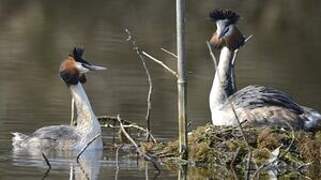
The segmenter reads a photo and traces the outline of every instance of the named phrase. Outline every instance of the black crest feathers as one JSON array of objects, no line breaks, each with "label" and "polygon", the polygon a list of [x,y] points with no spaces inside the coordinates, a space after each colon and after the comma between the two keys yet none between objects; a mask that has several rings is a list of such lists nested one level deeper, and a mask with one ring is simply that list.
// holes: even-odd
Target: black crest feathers
[{"label": "black crest feathers", "polygon": [[91,64],[82,58],[84,51],[84,49],[83,48],[79,48],[75,47],[73,50],[72,54],[71,56],[78,62],[80,62],[86,64]]},{"label": "black crest feathers", "polygon": [[209,15],[212,20],[216,22],[216,21],[220,20],[227,19],[229,20],[231,24],[233,24],[237,22],[239,20],[240,16],[236,13],[230,10],[214,9]]}]

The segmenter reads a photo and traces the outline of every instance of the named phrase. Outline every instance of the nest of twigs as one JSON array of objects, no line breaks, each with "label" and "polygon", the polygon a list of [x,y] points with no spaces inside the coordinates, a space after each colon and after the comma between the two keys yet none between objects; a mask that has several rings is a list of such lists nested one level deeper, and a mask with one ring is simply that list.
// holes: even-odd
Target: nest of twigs
[{"label": "nest of twigs", "polygon": [[[178,140],[174,140],[165,142],[156,142],[155,138],[150,138],[154,141],[147,142],[138,137],[132,137],[137,140],[141,139],[141,142],[133,142],[138,152],[146,159],[152,162],[158,170],[158,164],[164,164],[171,168],[176,168],[178,165],[187,164],[193,169],[189,171],[199,175],[200,171],[206,177],[210,177],[217,179],[245,176],[248,180],[250,178],[269,179],[273,174],[279,178],[296,178],[319,179],[321,173],[319,170],[321,162],[321,131],[312,132],[296,131],[292,129],[288,129],[273,127],[264,127],[258,128],[244,127],[243,132],[237,127],[222,127],[208,124],[204,126],[201,126],[188,134],[188,161],[180,159]],[[141,131],[145,136],[148,131],[134,123],[112,117],[104,117],[99,119],[104,127],[107,125],[113,128],[120,128],[115,124],[119,123],[124,127],[122,132],[128,135],[127,131],[131,128]],[[126,144],[126,141],[121,142]]]},{"label": "nest of twigs", "polygon": [[[278,128],[244,128],[244,133],[248,142],[245,142],[239,129],[231,127],[216,127],[208,124],[200,127],[190,133],[188,139],[188,149],[189,161],[183,161],[179,159],[178,144],[177,140],[159,143],[142,143],[141,145],[145,152],[156,155],[164,163],[171,166],[184,163],[188,163],[192,166],[204,168],[217,172],[223,177],[228,177],[236,174],[243,175],[247,173],[260,179],[266,176],[271,171],[279,177],[291,178],[306,177],[315,178],[321,175],[319,170],[321,159],[320,153],[321,143],[321,132],[310,133],[301,131],[297,132]],[[249,155],[251,157],[249,162]]]}]

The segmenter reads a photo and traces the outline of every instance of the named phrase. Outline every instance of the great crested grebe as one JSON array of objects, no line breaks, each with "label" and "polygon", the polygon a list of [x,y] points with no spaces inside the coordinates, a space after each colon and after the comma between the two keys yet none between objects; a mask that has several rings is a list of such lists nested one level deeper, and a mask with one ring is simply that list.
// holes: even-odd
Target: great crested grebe
[{"label": "great crested grebe", "polygon": [[234,50],[240,48],[244,43],[244,37],[236,26],[236,24],[239,18],[239,15],[229,10],[215,10],[210,13],[211,19],[216,22],[217,30],[212,36],[210,40],[211,45],[221,49],[219,63],[215,75],[210,93],[209,101],[210,105],[212,122],[215,125],[237,125],[237,121],[235,118],[231,104],[232,104],[240,121],[246,121],[250,124],[261,126],[269,125],[286,127],[290,124],[293,128],[298,129],[312,130],[320,128],[321,118],[321,114],[313,109],[298,105],[295,101],[284,92],[271,88],[255,85],[248,86],[236,92],[235,93],[230,81],[233,75],[232,62]]},{"label": "great crested grebe", "polygon": [[[37,130],[29,136],[21,133],[13,133],[14,137],[12,139],[14,148],[20,149],[43,150],[49,149],[64,150],[68,150],[79,149],[85,146],[92,138],[101,133],[101,127],[93,111],[87,96],[81,83],[86,81],[85,74],[90,71],[100,70],[104,70],[107,68],[91,64],[82,58],[84,50],[80,48],[74,48],[72,55],[69,55],[62,63],[59,70],[59,74],[70,90],[73,98],[74,98],[77,111],[77,126],[63,125],[56,125],[44,127]],[[94,148],[100,149],[103,147],[101,138],[100,137],[94,141]]]}]

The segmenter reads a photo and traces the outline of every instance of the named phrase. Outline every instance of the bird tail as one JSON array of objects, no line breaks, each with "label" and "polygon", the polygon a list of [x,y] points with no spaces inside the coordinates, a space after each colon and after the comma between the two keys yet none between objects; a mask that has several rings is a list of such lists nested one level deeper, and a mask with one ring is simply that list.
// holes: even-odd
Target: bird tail
[{"label": "bird tail", "polygon": [[28,136],[24,134],[16,132],[12,132],[14,133],[10,133],[13,135],[12,140],[13,143],[12,143],[14,147],[20,147],[23,142],[28,138]]},{"label": "bird tail", "polygon": [[320,130],[321,128],[321,114],[317,111],[314,109],[306,107],[301,107],[304,109],[304,113],[303,115],[306,120],[304,126],[306,127],[304,128],[311,131],[316,130]]}]

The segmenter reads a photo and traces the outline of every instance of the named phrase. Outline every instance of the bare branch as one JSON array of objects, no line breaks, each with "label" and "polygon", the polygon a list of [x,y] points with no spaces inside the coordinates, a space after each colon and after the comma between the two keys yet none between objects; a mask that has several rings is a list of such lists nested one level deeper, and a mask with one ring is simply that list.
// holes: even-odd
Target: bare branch
[{"label": "bare branch", "polygon": [[[236,60],[237,55],[239,51],[239,48],[235,50],[234,51],[232,62],[232,66],[234,67]],[[244,45],[254,36],[252,34],[248,36],[244,41]]]},{"label": "bare branch", "polygon": [[89,146],[91,144],[99,137],[102,135],[100,133],[98,134],[91,139],[81,150],[78,154],[77,157],[77,163],[79,163],[79,159],[80,157],[83,153]]},{"label": "bare branch", "polygon": [[116,160],[116,165],[115,180],[119,179],[118,178],[119,170],[120,169],[119,164],[119,151],[123,146],[123,144],[121,144],[121,145],[117,147],[116,151],[116,155],[115,155],[116,157],[115,162]]},{"label": "bare branch", "polygon": [[74,119],[75,111],[75,102],[73,97],[72,96],[71,103],[71,118],[70,125],[73,126],[75,125]]},{"label": "bare branch", "polygon": [[245,40],[244,43],[246,44],[253,36],[253,34],[249,35]]},{"label": "bare branch", "polygon": [[173,70],[170,68],[165,64],[161,61],[152,56],[146,52],[145,51],[141,51],[143,52],[141,53],[147,57],[160,65],[172,74],[177,78],[178,78],[178,74]]},{"label": "bare branch", "polygon": [[[280,158],[284,156],[289,152],[291,147],[292,147],[295,140],[295,135],[294,130],[291,124],[284,120],[283,122],[291,129],[291,141],[287,148],[285,150],[282,154],[278,153],[278,154],[275,158],[264,163],[254,172],[253,179],[259,179],[259,175],[262,170],[268,167],[269,167],[279,160]],[[283,146],[281,146],[276,149],[279,151],[279,149]]]},{"label": "bare branch", "polygon": [[151,76],[146,63],[144,57],[141,53],[140,49],[139,48],[136,44],[136,40],[133,37],[131,33],[128,29],[125,30],[128,35],[127,41],[131,41],[133,48],[136,52],[136,53],[141,61],[145,71],[145,75],[146,74],[149,86],[148,94],[147,99],[147,106],[145,118],[147,129],[149,133],[147,135],[147,141],[151,140],[150,139],[150,133],[151,129],[150,116],[152,107],[151,102],[151,97],[153,88]]},{"label": "bare branch", "polygon": [[234,68],[236,60],[237,54],[238,56],[239,49],[235,49],[237,50],[234,50],[233,58],[231,63],[233,67]]},{"label": "bare branch", "polygon": [[48,169],[51,169],[51,165],[49,161],[44,152],[42,152],[42,156],[46,163],[48,167]]},{"label": "bare branch", "polygon": [[246,169],[245,175],[245,179],[248,180],[250,179],[250,168],[252,156],[252,151],[251,151],[249,146],[248,145],[247,143],[248,149],[248,155],[246,167],[245,171]]},{"label": "bare branch", "polygon": [[44,152],[42,152],[42,156],[46,163],[48,167],[48,168],[44,174],[42,178],[42,180],[46,179],[47,175],[48,176],[51,169],[51,165],[49,161]]},{"label": "bare branch", "polygon": [[[116,122],[118,122],[117,116],[114,116],[105,115],[101,116],[97,116],[98,121],[109,121],[113,123],[114,124]],[[128,120],[122,119],[122,123],[128,125],[128,124],[132,124],[134,123]],[[102,126],[106,127],[107,126],[113,128],[113,125],[110,125],[112,124],[107,122],[107,124]]]},{"label": "bare branch", "polygon": [[234,164],[237,157],[239,153],[240,149],[240,148],[239,146],[235,152],[235,154],[234,154],[232,159],[230,163],[230,168],[232,172],[232,174],[234,178],[234,179],[238,179],[236,173],[235,174]]},{"label": "bare branch", "polygon": [[[144,128],[143,127],[136,124],[137,123],[130,122],[132,121],[122,119],[121,121],[122,121],[124,128],[133,128],[143,132],[147,134],[147,136],[150,136],[151,140],[155,143],[157,143],[157,141],[149,130]],[[118,120],[116,116],[99,116],[97,117],[99,121],[111,121],[111,123],[107,122],[104,122],[104,124],[102,124],[102,127],[117,128],[119,128],[119,126],[116,126],[115,123],[118,123]]]},{"label": "bare branch", "polygon": [[118,115],[117,117],[120,124],[120,128],[123,133],[126,137],[134,146],[138,154],[146,160],[152,162],[152,163],[156,169],[156,170],[160,172],[160,169],[157,161],[156,161],[150,156],[146,154],[141,150],[137,144],[130,136],[126,131],[122,123],[120,116]]},{"label": "bare branch", "polygon": [[84,168],[80,162],[78,162],[80,170],[81,170],[81,174],[80,172],[81,176],[82,177],[84,178],[82,179],[90,180],[89,174],[86,172],[86,168]]},{"label": "bare branch", "polygon": [[69,180],[74,180],[74,169],[72,164],[71,163],[69,175]]},{"label": "bare branch", "polygon": [[208,40],[206,43],[209,50],[210,55],[214,63],[215,71],[217,70],[218,63],[216,58],[213,52],[210,44]]},{"label": "bare branch", "polygon": [[148,136],[150,137],[153,142],[153,143],[157,143],[156,138],[155,140],[154,136],[150,133],[151,132],[135,124],[131,124],[129,125],[123,125],[124,128],[134,128],[144,132],[147,133]]},{"label": "bare branch", "polygon": [[[238,54],[239,50],[239,48],[234,50],[232,61],[231,64],[231,79],[230,79],[233,92],[233,93],[237,91],[235,76],[235,68],[236,58]],[[252,35],[248,36],[245,40],[244,43],[248,42],[252,37],[254,35]]]},{"label": "bare branch", "polygon": [[170,55],[177,59],[177,55],[174,53],[164,48],[160,48],[161,50]]}]

